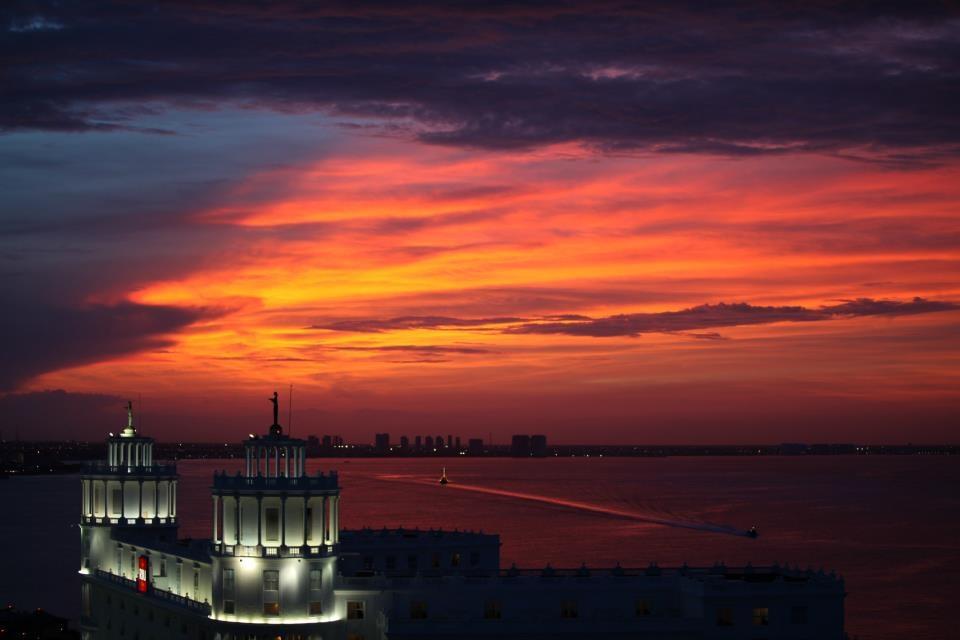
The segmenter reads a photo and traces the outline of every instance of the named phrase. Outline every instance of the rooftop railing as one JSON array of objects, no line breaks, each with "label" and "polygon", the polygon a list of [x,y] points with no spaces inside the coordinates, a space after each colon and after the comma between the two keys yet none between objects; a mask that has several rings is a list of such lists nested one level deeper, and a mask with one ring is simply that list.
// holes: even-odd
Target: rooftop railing
[{"label": "rooftop railing", "polygon": [[224,556],[247,557],[275,557],[279,558],[290,557],[320,557],[330,555],[334,550],[333,545],[311,545],[299,547],[271,547],[259,545],[233,545],[221,543],[212,543],[211,548],[213,553]]},{"label": "rooftop railing", "polygon": [[292,490],[334,491],[339,490],[338,477],[335,471],[325,475],[290,477],[276,477],[256,476],[248,477],[239,473],[232,475],[223,472],[219,472],[214,475],[213,489],[225,491],[264,490]]},{"label": "rooftop railing", "polygon": [[175,464],[155,464],[148,466],[111,465],[104,462],[92,462],[84,464],[81,468],[81,474],[98,475],[129,475],[138,476],[142,475],[165,476],[171,476],[177,473]]},{"label": "rooftop railing", "polygon": [[[171,592],[153,588],[151,587],[144,595],[162,600],[187,609],[193,612],[209,616],[211,611],[211,607],[209,603],[197,601]],[[102,580],[128,589],[131,591],[136,591],[137,584],[134,580],[99,569],[92,572],[95,577]]]}]

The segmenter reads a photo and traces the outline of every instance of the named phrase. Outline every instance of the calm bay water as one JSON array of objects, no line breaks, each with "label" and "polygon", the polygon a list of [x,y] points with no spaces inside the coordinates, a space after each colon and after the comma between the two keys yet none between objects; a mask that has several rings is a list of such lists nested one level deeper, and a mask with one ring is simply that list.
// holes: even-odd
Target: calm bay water
[{"label": "calm bay water", "polygon": [[[539,567],[611,566],[618,562],[625,566],[701,564],[782,563],[835,570],[847,580],[847,630],[863,639],[957,637],[951,608],[960,594],[960,461],[946,457],[851,457],[737,458],[596,459],[311,460],[309,469],[338,469],[343,487],[342,524],[346,527],[434,527],[472,529],[501,533],[503,566]],[[21,478],[1,482],[0,543],[5,551],[0,572],[0,599],[25,607],[44,607],[70,617],[78,613],[77,581],[79,486],[77,476]],[[209,537],[211,513],[209,487],[214,469],[237,470],[237,460],[179,462],[181,537]],[[435,483],[444,464],[452,484],[442,489]],[[737,534],[753,524],[761,530],[758,540]]]}]

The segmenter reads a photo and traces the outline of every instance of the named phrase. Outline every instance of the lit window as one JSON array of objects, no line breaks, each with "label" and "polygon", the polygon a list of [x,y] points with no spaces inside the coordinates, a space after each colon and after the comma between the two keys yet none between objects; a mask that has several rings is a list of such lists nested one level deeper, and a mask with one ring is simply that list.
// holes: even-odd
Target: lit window
[{"label": "lit window", "polygon": [[578,617],[577,602],[570,600],[566,600],[561,603],[561,618],[565,618],[570,619]]},{"label": "lit window", "polygon": [[364,619],[364,601],[347,601],[347,619]]},{"label": "lit window", "polygon": [[322,589],[322,572],[320,563],[312,563],[310,567],[309,578],[310,589],[316,591]]},{"label": "lit window", "polygon": [[224,568],[222,574],[222,578],[223,590],[232,592],[235,587],[235,576],[233,568]]},{"label": "lit window", "polygon": [[410,604],[410,619],[425,619],[428,617],[427,612],[427,604],[422,601],[412,601]]},{"label": "lit window", "polygon": [[502,615],[501,605],[499,601],[495,600],[489,600],[485,603],[484,614],[484,619],[501,619]]},{"label": "lit window", "polygon": [[753,608],[752,615],[753,625],[758,626],[769,626],[769,609],[765,607],[762,608]]},{"label": "lit window", "polygon": [[806,606],[793,606],[791,612],[791,622],[794,624],[807,624],[808,616],[808,610]]},{"label": "lit window", "polygon": [[264,602],[263,609],[264,615],[269,616],[279,616],[280,612],[280,606],[278,602]]},{"label": "lit window", "polygon": [[461,554],[456,552],[451,555],[451,561],[450,563],[452,567],[456,567],[460,566],[461,558]]},{"label": "lit window", "polygon": [[733,612],[732,608],[717,608],[716,622],[718,626],[734,626]]},{"label": "lit window", "polygon": [[263,570],[263,591],[279,591],[279,570]]},{"label": "lit window", "polygon": [[637,600],[635,612],[636,612],[636,616],[641,617],[650,616],[652,612],[649,602],[646,600],[640,599],[642,600]]},{"label": "lit window", "polygon": [[267,507],[265,510],[265,541],[277,541],[279,538],[279,508],[275,507]]},{"label": "lit window", "polygon": [[322,601],[311,601],[309,604],[309,611],[310,615],[322,615]]}]

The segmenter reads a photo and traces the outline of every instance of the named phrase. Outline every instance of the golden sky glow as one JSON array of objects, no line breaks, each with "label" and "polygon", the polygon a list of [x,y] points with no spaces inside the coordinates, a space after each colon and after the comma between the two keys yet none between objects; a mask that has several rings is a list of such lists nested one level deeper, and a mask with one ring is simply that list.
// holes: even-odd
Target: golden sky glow
[{"label": "golden sky glow", "polygon": [[[217,234],[205,260],[170,278],[154,277],[123,295],[132,303],[206,309],[205,317],[174,335],[169,346],[41,375],[29,387],[147,394],[159,401],[175,396],[201,407],[205,398],[241,398],[295,385],[298,410],[347,414],[370,410],[422,413],[432,407],[442,422],[480,407],[493,412],[506,430],[527,422],[554,428],[560,439],[575,439],[575,427],[609,418],[609,439],[689,440],[690,434],[661,425],[672,406],[694,423],[707,421],[711,402],[720,412],[751,404],[760,416],[747,432],[753,439],[785,439],[792,431],[768,426],[780,403],[789,411],[813,397],[857,413],[850,399],[891,401],[910,397],[955,404],[959,312],[843,317],[813,322],[789,321],[604,337],[512,332],[511,327],[572,314],[597,318],[625,314],[668,312],[719,303],[818,308],[856,299],[957,301],[956,212],[960,182],[955,167],[898,169],[847,160],[802,155],[738,159],[697,156],[601,155],[569,144],[528,152],[465,151],[392,140],[356,138],[350,148],[314,161],[255,173],[226,189],[214,204],[190,215],[190,224]],[[456,318],[433,326],[389,326],[378,331],[330,329],[338,322],[383,321],[410,316]],[[367,420],[331,424],[363,434],[381,428]],[[486,433],[482,418],[467,422],[465,429]],[[714,438],[710,425],[702,425],[694,438]],[[703,401],[697,410],[682,406],[694,395]]]}]

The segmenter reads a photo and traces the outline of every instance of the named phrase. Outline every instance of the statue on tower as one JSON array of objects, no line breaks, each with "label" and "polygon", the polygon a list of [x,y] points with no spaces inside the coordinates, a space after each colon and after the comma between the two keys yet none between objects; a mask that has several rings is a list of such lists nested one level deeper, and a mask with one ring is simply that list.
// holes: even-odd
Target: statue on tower
[{"label": "statue on tower", "polygon": [[279,414],[279,410],[278,393],[275,391],[270,401],[273,405],[273,423],[270,428],[271,435],[281,435],[281,429],[278,418]]},{"label": "statue on tower", "polygon": [[129,437],[135,435],[136,431],[133,422],[133,410],[132,401],[128,400],[125,408],[127,409],[127,424],[123,430],[121,435]]}]

